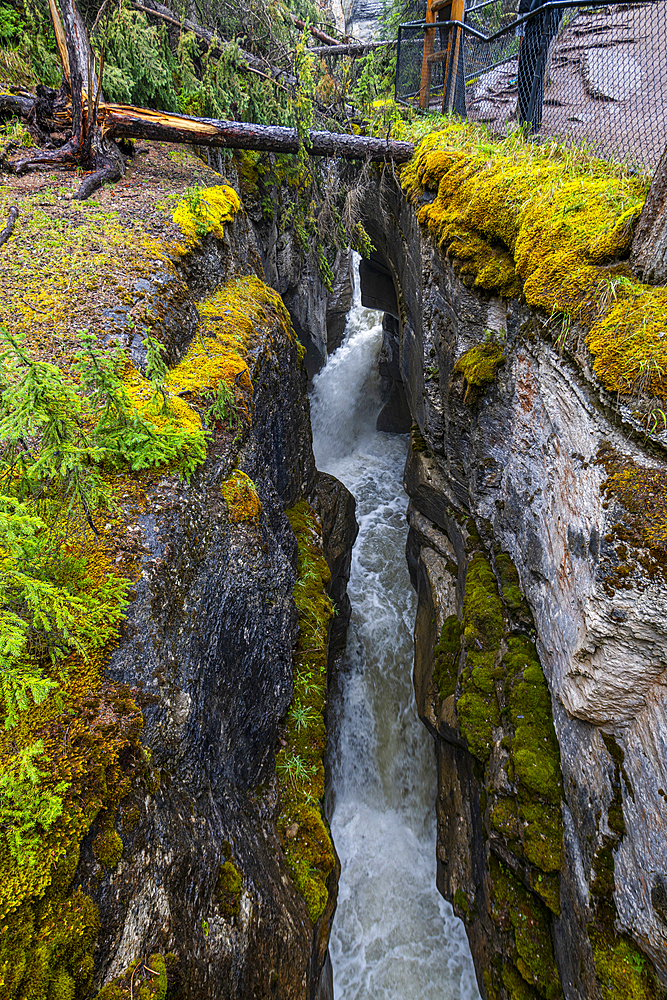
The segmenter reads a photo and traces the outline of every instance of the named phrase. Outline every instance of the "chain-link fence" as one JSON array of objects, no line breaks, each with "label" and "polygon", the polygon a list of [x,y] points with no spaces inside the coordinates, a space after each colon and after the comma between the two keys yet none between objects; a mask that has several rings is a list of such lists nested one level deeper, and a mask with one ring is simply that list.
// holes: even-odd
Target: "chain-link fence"
[{"label": "chain-link fence", "polygon": [[518,0],[492,0],[467,6],[463,22],[440,20],[426,30],[424,20],[402,24],[399,31],[396,84],[396,99],[432,111],[451,111],[484,124],[501,136],[521,122],[533,136],[553,136],[566,141],[584,142],[599,155],[625,160],[640,168],[654,168],[667,142],[667,122],[664,111],[667,95],[667,0],[646,0],[640,3],[585,4],[580,0],[534,0],[528,13],[518,13]]}]

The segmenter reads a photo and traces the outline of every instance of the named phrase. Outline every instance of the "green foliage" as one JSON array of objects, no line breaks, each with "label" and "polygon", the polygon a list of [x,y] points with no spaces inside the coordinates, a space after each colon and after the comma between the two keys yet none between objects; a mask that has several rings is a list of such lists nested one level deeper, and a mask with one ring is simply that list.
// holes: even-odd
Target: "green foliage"
[{"label": "green foliage", "polygon": [[[92,513],[109,504],[110,492],[96,466],[128,464],[135,470],[173,462],[186,477],[206,456],[206,436],[203,430],[183,430],[170,421],[162,348],[154,339],[146,337],[148,367],[153,393],[146,417],[133,407],[120,374],[128,359],[116,349],[102,351],[92,335],[84,333],[75,368],[81,383],[77,385],[53,364],[32,359],[22,343],[4,332],[5,347],[0,356],[0,514],[0,684],[7,727],[14,725],[31,700],[39,705],[56,685],[68,656],[74,652],[85,658],[106,644],[125,612],[129,580],[110,574],[94,580],[84,559],[69,540],[89,528],[97,535]],[[151,406],[162,426],[151,422]]]},{"label": "green foliage", "polygon": [[13,119],[0,125],[0,142],[4,142],[11,146],[30,147],[34,144],[31,134],[24,125],[20,121]]},{"label": "green foliage", "polygon": [[112,576],[93,587],[80,562],[66,553],[63,538],[41,518],[31,515],[27,504],[6,496],[0,498],[0,526],[5,545],[0,550],[0,627],[0,681],[5,708],[5,728],[15,725],[20,713],[28,708],[28,693],[36,704],[41,703],[56,683],[43,675],[43,666],[57,667],[71,651],[76,651],[85,657],[108,641],[109,631],[123,616],[129,580]]},{"label": "green foliage", "polygon": [[[83,332],[81,336],[83,349],[77,356],[77,373],[85,389],[89,392],[88,405],[92,407],[92,417],[96,420],[89,435],[96,451],[90,455],[94,460],[116,467],[126,464],[134,471],[174,463],[186,480],[205,459],[207,436],[204,430],[183,430],[173,420],[167,419],[171,413],[164,377],[167,369],[161,357],[162,347],[150,336],[144,340],[147,350],[147,370],[153,390],[150,406],[143,412],[134,407],[122,375],[123,367],[128,364],[126,356],[116,347],[101,349],[94,335]],[[154,416],[160,418],[157,422],[150,418]]]},{"label": "green foliage", "polygon": [[48,772],[39,772],[36,761],[44,752],[44,745],[41,739],[20,751],[16,760],[2,771],[0,778],[0,818],[11,855],[22,865],[34,865],[33,853],[42,836],[62,813],[63,801],[61,797],[69,787],[68,782],[60,781],[51,789],[40,783],[40,779],[48,777]]},{"label": "green foliage", "polygon": [[21,19],[18,13],[14,7],[3,3],[0,6],[0,44],[7,46],[11,45],[19,36],[21,28]]},{"label": "green foliage", "polygon": [[212,229],[212,225],[208,222],[202,206],[202,194],[204,189],[197,185],[188,188],[184,191],[182,200],[186,202],[189,211],[194,222],[196,236],[199,238],[206,236]]},{"label": "green foliage", "polygon": [[282,775],[295,787],[308,781],[316,772],[316,768],[313,764],[309,766],[301,756],[291,751],[287,750],[280,758],[277,763],[277,767],[278,773]]},{"label": "green foliage", "polygon": [[149,23],[145,14],[122,3],[113,8],[96,40],[105,49],[105,64],[103,74],[103,85],[106,95],[114,101],[158,108],[167,111],[178,111],[178,101],[172,75],[174,60],[169,48],[166,27],[157,28]]},{"label": "green foliage", "polygon": [[142,343],[146,350],[146,367],[147,375],[151,382],[152,390],[151,406],[155,407],[158,413],[171,416],[172,412],[169,402],[165,379],[168,369],[162,354],[166,353],[166,348],[158,340],[147,333]]},{"label": "green foliage", "polygon": [[233,388],[229,386],[226,381],[221,380],[218,387],[215,400],[206,412],[207,421],[211,424],[218,422],[229,425],[230,431],[241,426],[241,416],[237,407],[236,398]]}]

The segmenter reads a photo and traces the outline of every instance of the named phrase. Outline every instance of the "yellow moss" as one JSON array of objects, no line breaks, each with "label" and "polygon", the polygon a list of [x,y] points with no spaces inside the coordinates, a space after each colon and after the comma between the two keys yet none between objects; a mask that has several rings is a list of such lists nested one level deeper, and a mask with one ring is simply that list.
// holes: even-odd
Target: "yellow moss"
[{"label": "yellow moss", "polygon": [[252,385],[247,360],[249,353],[265,339],[267,328],[277,323],[286,340],[294,343],[295,337],[288,312],[280,296],[254,275],[229,281],[200,305],[201,335],[194,337],[184,358],[169,371],[165,381],[169,391],[175,395],[188,395],[195,403],[201,403],[216,392],[221,382],[238,390],[237,407],[249,417],[251,401],[244,396],[252,394]]},{"label": "yellow moss", "polygon": [[240,470],[236,470],[221,486],[221,491],[224,497],[229,511],[230,521],[234,523],[239,523],[258,520],[262,509],[262,505],[253,482],[245,473]]},{"label": "yellow moss", "polygon": [[667,396],[667,290],[627,282],[614,289],[617,299],[604,317],[594,324],[587,339],[588,346],[595,357],[594,371],[607,388],[615,392],[632,392],[643,391],[650,395],[663,397]]},{"label": "yellow moss", "polygon": [[462,374],[466,384],[465,403],[473,403],[477,395],[485,386],[493,382],[500,366],[504,364],[505,360],[501,346],[493,342],[477,345],[466,352],[455,364],[454,371]]},{"label": "yellow moss", "polygon": [[229,185],[221,185],[200,190],[193,190],[178,204],[172,219],[192,241],[210,233],[220,238],[224,236],[223,223],[232,222],[241,204],[237,193]]},{"label": "yellow moss", "polygon": [[[438,191],[436,200],[418,209],[419,220],[433,232],[440,247],[453,256],[469,262],[478,285],[505,294],[516,294],[520,277],[527,303],[550,312],[589,313],[601,280],[599,266],[628,252],[632,236],[632,225],[641,210],[645,188],[644,180],[622,180],[609,176],[609,171],[594,161],[574,167],[548,149],[543,154],[515,140],[483,145],[469,126],[453,124],[443,131],[432,134],[421,142],[413,159],[402,172],[402,184],[416,203],[425,187]],[[495,267],[491,266],[492,257],[499,258]]]},{"label": "yellow moss", "polygon": [[[538,148],[516,136],[494,142],[482,127],[452,122],[442,130],[424,137],[411,162],[402,169],[401,184],[416,206],[419,222],[430,230],[439,248],[455,259],[463,276],[469,275],[478,287],[506,296],[523,294],[528,304],[549,314],[559,313],[592,327],[588,339],[596,374],[609,390],[667,396],[667,292],[635,282],[617,263],[628,256],[635,222],[640,213],[647,188],[646,176],[626,176],[614,165],[550,143]],[[435,200],[420,204],[425,189],[438,191]]]}]

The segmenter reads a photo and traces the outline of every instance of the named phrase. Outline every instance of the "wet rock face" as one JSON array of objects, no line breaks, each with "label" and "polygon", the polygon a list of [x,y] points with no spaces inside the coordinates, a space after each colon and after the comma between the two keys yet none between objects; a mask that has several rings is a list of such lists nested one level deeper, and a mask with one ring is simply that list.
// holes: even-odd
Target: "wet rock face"
[{"label": "wet rock face", "polygon": [[[406,486],[411,499],[408,559],[419,599],[416,633],[415,684],[420,714],[436,738],[438,749],[438,884],[466,923],[483,995],[504,1000],[515,996],[583,998],[660,995],[667,980],[662,874],[667,870],[667,839],[664,835],[667,645],[664,545],[655,537],[653,490],[664,493],[667,462],[624,431],[589,371],[583,346],[579,357],[567,358],[555,351],[548,320],[513,300],[492,299],[468,287],[419,230],[413,212],[396,192],[383,214],[369,196],[365,225],[398,284],[400,308],[400,374],[417,427],[406,469]],[[554,806],[554,795],[529,799],[522,776],[516,687],[528,676],[507,672],[511,642],[533,642],[548,686],[560,760],[562,851],[559,873],[531,846],[529,808]],[[471,574],[485,559],[502,618],[497,645],[485,647],[487,631],[470,631]],[[499,349],[492,371],[479,380],[471,372],[486,344]],[[532,956],[513,915],[524,908],[537,929]],[[558,880],[558,898],[537,879],[540,871]],[[466,632],[452,641],[447,619],[460,620]],[[550,963],[561,984],[551,988],[547,972]]]},{"label": "wet rock face", "polygon": [[[277,318],[248,361],[253,387],[253,421],[239,444],[230,434],[214,444],[206,464],[185,484],[172,475],[156,475],[147,488],[148,502],[138,514],[134,534],[142,555],[142,570],[122,641],[109,666],[110,677],[138,688],[144,717],[143,744],[150,748],[152,774],[147,786],[139,783],[121,802],[115,824],[123,842],[122,860],[108,871],[92,851],[101,821],[94,824],[82,847],[78,879],[99,907],[101,929],[96,956],[96,981],[100,985],[123,973],[139,954],[175,953],[175,976],[187,995],[218,1000],[269,997],[304,999],[327,995],[327,944],[337,891],[337,870],[329,877],[329,903],[314,928],[305,901],[294,886],[275,827],[279,807],[274,758],[278,729],[292,698],[292,653],[299,625],[292,593],[296,567],[296,538],[283,511],[303,496],[319,509],[324,525],[324,548],[331,567],[334,596],[344,610],[351,549],[356,531],[353,497],[332,477],[317,476],[312,452],[306,378],[294,339],[288,339]],[[185,277],[199,295],[216,287],[226,258],[261,266],[242,218],[222,241],[205,241],[201,252],[190,259]],[[234,521],[220,488],[235,467],[251,478],[262,505],[258,516]],[[336,643],[341,646],[347,619],[342,613]]]}]

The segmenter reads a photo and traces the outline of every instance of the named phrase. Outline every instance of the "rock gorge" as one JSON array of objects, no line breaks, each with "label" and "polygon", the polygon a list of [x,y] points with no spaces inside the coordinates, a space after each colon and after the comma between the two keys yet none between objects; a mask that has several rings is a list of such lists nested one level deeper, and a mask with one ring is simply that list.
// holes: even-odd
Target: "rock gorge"
[{"label": "rock gorge", "polygon": [[[459,146],[449,160],[419,160],[411,177],[377,169],[363,189],[360,214],[376,250],[361,268],[363,302],[385,313],[381,370],[387,391],[380,429],[411,433],[405,476],[410,502],[407,559],[418,598],[414,680],[419,714],[435,739],[438,773],[437,885],[466,925],[482,996],[489,1000],[650,1000],[664,995],[667,978],[667,860],[665,856],[665,718],[664,434],[647,435],[641,407],[599,375],[585,341],[593,321],[582,314],[564,326],[522,280],[507,243],[473,225],[445,241],[429,224],[446,193],[447,170],[461,168]],[[149,256],[149,273],[132,273],[129,298],[102,303],[93,321],[102,338],[120,337],[139,373],[147,368],[134,308],[164,345],[177,396],[189,406],[209,379],[210,339],[223,338],[238,394],[239,423],[219,421],[204,465],[187,482],[158,470],[123,494],[123,551],[138,564],[127,622],[107,664],[106,681],[88,706],[89,729],[122,736],[115,775],[102,774],[103,791],[81,841],[67,844],[48,884],[5,916],[4,976],[16,993],[26,976],[41,975],[35,997],[83,996],[93,982],[106,998],[129,996],[137,969],[147,996],[330,998],[327,944],[336,898],[337,864],[317,809],[281,827],[281,802],[289,793],[289,771],[275,775],[294,683],[293,654],[300,628],[293,592],[301,564],[294,527],[305,522],[311,563],[324,555],[330,571],[317,570],[340,614],[321,611],[331,671],[345,644],[346,578],[355,534],[354,502],[343,486],[314,469],[301,335],[312,371],[338,342],[350,298],[349,258],[340,254],[335,291],[329,295],[313,270],[302,270],[291,234],[281,234],[242,190],[243,205],[199,236],[168,227]],[[586,260],[622,276],[636,211],[632,208],[608,246]],[[66,938],[60,955],[39,950],[52,921],[74,912],[85,947]],[[152,150],[147,175],[177,169]],[[70,730],[61,719],[55,735],[65,748]],[[302,842],[303,855],[289,867],[290,851]],[[561,282],[566,286],[575,266],[569,258]],[[289,514],[306,502],[306,522]],[[209,170],[201,180],[219,186],[222,180]]]}]

